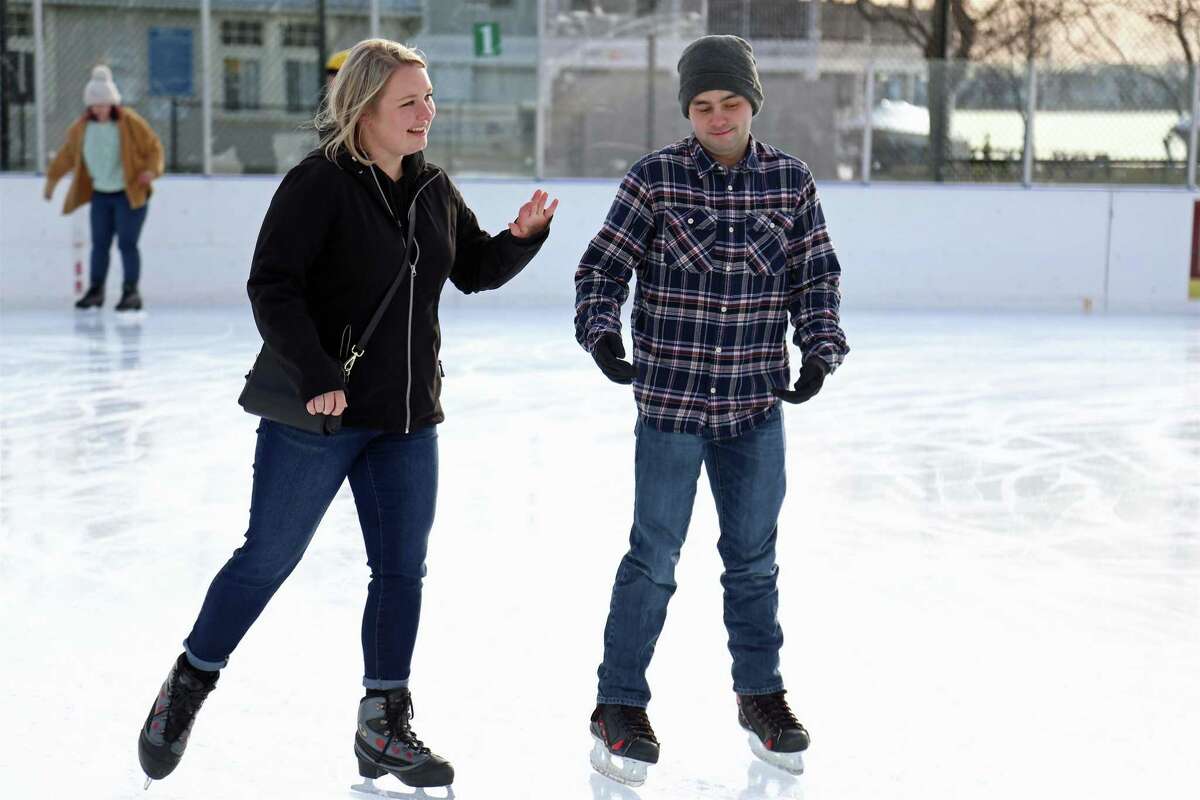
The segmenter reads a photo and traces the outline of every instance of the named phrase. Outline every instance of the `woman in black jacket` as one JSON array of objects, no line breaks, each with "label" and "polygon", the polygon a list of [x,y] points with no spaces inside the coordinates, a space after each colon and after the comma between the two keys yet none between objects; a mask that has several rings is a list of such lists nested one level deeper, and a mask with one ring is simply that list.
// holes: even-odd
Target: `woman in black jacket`
[{"label": "woman in black jacket", "polygon": [[[263,221],[247,283],[255,320],[265,342],[305,399],[309,413],[342,417],[339,432],[325,436],[264,419],[258,430],[250,520],[244,541],[213,580],[198,617],[147,718],[139,737],[139,759],[149,779],[165,778],[181,758],[196,714],[235,647],[300,559],[338,488],[349,478],[360,520],[371,572],[362,624],[365,697],[360,701],[355,749],[361,775],[372,779],[389,772],[411,787],[451,784],[453,767],[418,740],[410,726],[409,668],[418,624],[426,547],[433,520],[437,485],[436,425],[441,422],[438,303],[446,279],[466,293],[498,288],[519,272],[539,250],[557,204],[537,190],[505,232],[493,237],[482,231],[451,180],[422,157],[435,110],[425,61],[417,51],[379,38],[356,44],[332,85],[320,119],[322,145],[285,176]],[[400,269],[409,270],[364,351],[355,344]],[[410,206],[416,210],[409,265],[403,264]]]}]

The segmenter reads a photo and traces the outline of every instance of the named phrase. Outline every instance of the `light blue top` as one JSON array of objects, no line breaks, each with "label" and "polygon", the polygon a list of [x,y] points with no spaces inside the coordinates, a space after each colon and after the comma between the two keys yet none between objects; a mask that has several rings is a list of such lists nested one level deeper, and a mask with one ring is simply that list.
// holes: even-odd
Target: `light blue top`
[{"label": "light blue top", "polygon": [[86,126],[83,148],[83,157],[95,191],[106,192],[124,191],[125,187],[118,127],[115,122],[101,122],[89,121]]}]

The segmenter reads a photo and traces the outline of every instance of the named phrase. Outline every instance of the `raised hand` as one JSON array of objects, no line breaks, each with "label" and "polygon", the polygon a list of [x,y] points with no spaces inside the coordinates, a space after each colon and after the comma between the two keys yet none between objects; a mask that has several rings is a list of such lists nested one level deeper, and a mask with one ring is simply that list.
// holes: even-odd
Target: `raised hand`
[{"label": "raised hand", "polygon": [[539,189],[534,192],[530,200],[521,206],[516,219],[508,225],[508,230],[515,238],[529,238],[540,234],[548,225],[558,205],[557,197],[548,207],[546,203],[549,194]]}]

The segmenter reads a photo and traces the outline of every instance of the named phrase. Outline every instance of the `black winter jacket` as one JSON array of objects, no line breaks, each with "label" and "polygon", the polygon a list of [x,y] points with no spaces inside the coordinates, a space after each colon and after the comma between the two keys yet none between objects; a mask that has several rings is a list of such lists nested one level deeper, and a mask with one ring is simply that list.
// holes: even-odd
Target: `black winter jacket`
[{"label": "black winter jacket", "polygon": [[494,237],[481,230],[474,215],[448,176],[418,153],[403,159],[405,192],[393,192],[387,176],[360,163],[344,152],[331,162],[318,149],[287,173],[272,199],[257,240],[247,286],[255,321],[266,345],[278,355],[294,385],[305,399],[343,388],[342,364],[351,343],[356,343],[401,266],[405,240],[406,209],[397,208],[397,194],[417,204],[414,252],[415,274],[404,280],[344,386],[348,403],[343,425],[392,431],[409,431],[441,422],[438,305],[447,278],[465,294],[499,287],[519,272],[536,254],[549,231],[529,239],[516,239],[507,230]]}]

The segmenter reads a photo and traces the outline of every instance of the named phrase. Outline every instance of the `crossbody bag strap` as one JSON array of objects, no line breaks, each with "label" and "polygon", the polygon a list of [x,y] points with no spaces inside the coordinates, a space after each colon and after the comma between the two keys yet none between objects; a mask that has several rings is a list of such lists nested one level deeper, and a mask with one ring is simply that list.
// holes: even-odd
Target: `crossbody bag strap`
[{"label": "crossbody bag strap", "polygon": [[414,240],[417,199],[415,197],[408,210],[406,240],[401,268],[373,315],[358,342],[350,346],[350,354],[342,366],[345,379],[348,380],[357,359],[365,354],[366,345],[405,277],[413,272],[410,256]]}]

